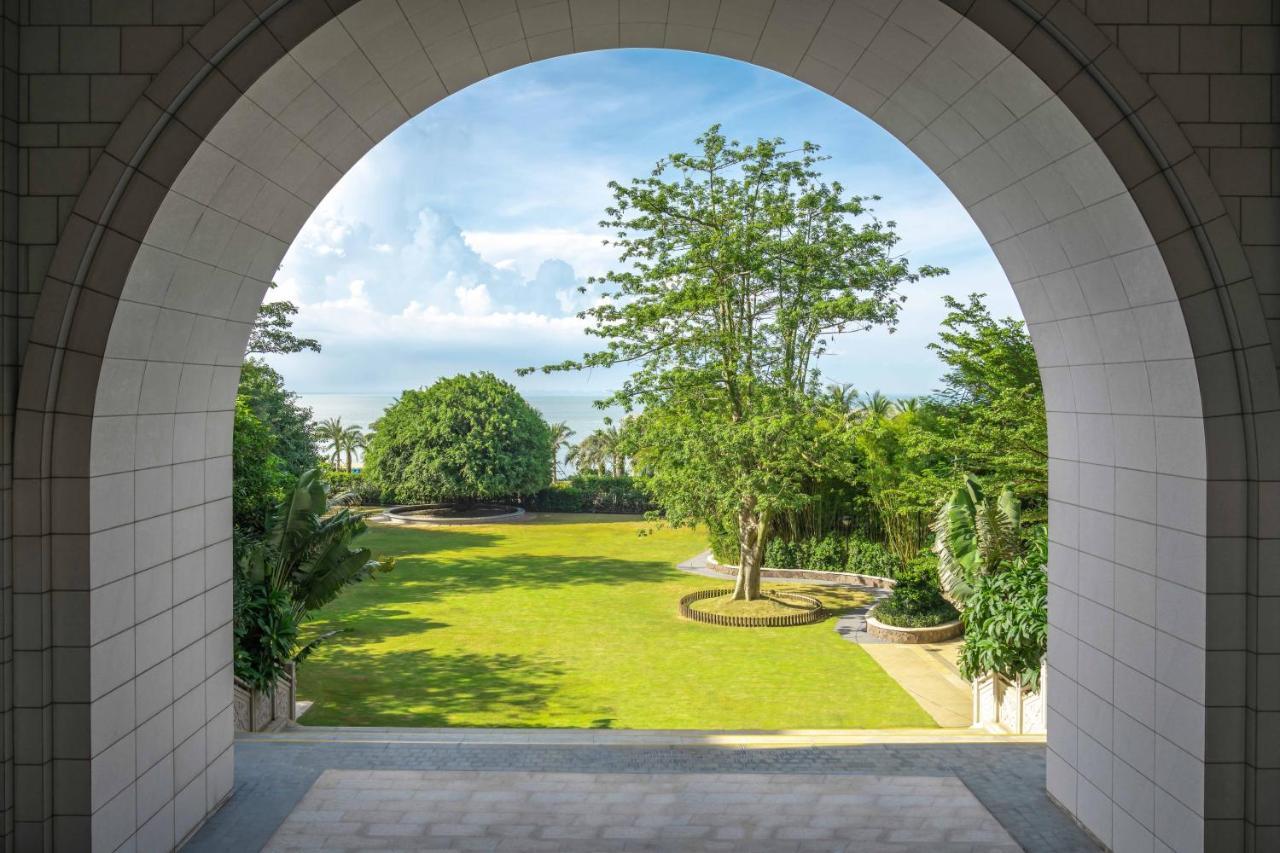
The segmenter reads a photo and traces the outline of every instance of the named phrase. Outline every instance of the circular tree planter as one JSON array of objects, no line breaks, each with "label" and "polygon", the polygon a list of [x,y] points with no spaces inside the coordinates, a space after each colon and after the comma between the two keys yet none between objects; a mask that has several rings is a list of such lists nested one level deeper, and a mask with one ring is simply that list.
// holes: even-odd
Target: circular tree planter
[{"label": "circular tree planter", "polygon": [[959,620],[948,621],[936,626],[922,627],[898,627],[881,622],[874,617],[876,607],[872,607],[866,614],[866,630],[869,635],[886,642],[904,644],[917,644],[943,642],[960,637],[963,633],[963,622]]},{"label": "circular tree planter", "polygon": [[810,624],[822,621],[827,616],[818,598],[797,593],[771,592],[768,596],[799,608],[794,613],[766,616],[748,616],[726,615],[697,610],[691,606],[694,602],[731,595],[731,591],[722,588],[696,591],[682,597],[679,602],[679,613],[684,619],[728,627],[786,627]]},{"label": "circular tree planter", "polygon": [[441,503],[398,506],[389,508],[374,520],[395,524],[457,525],[499,523],[514,521],[525,515],[524,508],[497,504],[477,504],[465,507]]}]

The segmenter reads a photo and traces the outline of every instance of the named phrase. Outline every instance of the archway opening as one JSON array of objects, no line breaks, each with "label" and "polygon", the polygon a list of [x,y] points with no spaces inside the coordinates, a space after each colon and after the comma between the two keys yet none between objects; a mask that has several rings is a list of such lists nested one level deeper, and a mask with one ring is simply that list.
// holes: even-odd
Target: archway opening
[{"label": "archway opening", "polygon": [[[50,668],[74,682],[54,698],[53,740],[95,767],[147,736],[184,771],[180,782],[131,820],[115,819],[134,805],[142,776],[84,789],[59,814],[81,816],[116,842],[167,826],[180,839],[230,788],[228,580],[221,572],[229,546],[231,403],[248,328],[279,260],[322,195],[379,139],[449,91],[516,64],[561,53],[627,45],[685,47],[739,57],[792,74],[862,111],[901,139],[941,176],[982,229],[1019,297],[1037,347],[1050,417],[1050,672],[1062,689],[1050,694],[1047,790],[1102,840],[1157,837],[1175,847],[1204,835],[1209,757],[1226,776],[1243,772],[1239,750],[1206,741],[1211,709],[1240,703],[1207,682],[1209,594],[1241,594],[1208,586],[1209,492],[1245,501],[1246,443],[1219,434],[1241,424],[1205,417],[1235,411],[1248,388],[1233,379],[1202,400],[1201,379],[1209,357],[1228,380],[1236,376],[1230,349],[1202,343],[1228,326],[1198,234],[1199,217],[1159,169],[1191,156],[1145,123],[1090,60],[1087,26],[1072,35],[1030,17],[975,21],[939,3],[914,3],[880,11],[852,5],[811,17],[799,6],[669,19],[667,14],[628,8],[432,11],[366,0],[338,16],[235,19],[241,9],[227,11],[216,47],[157,83],[98,167],[107,193],[87,194],[51,272],[79,290],[59,307],[74,340],[81,310],[98,316],[98,348],[81,367],[94,377],[76,411],[92,412],[90,458],[46,452],[20,480],[57,498],[51,479],[64,469],[88,484],[86,529],[65,530],[52,521],[52,498],[19,527],[57,562],[61,543],[87,543],[89,572],[50,592],[103,614],[119,577],[178,578],[182,561],[197,593],[123,625],[103,623],[57,647]],[[58,448],[77,436],[53,392],[18,429],[19,446]],[[38,371],[71,377],[80,363],[64,343],[36,335],[23,386],[39,389]],[[108,719],[117,739],[80,738],[95,720]],[[1116,774],[1152,796],[1125,802]],[[154,718],[167,708],[175,715],[167,746]],[[124,695],[147,697],[131,714],[120,710]],[[59,704],[78,706],[76,716],[57,715]],[[1024,37],[1039,48],[1011,54]]]}]

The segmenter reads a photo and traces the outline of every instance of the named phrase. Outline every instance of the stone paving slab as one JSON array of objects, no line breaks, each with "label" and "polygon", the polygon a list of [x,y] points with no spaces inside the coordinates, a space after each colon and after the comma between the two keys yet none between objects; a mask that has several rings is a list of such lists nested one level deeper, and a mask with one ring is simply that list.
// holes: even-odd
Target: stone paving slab
[{"label": "stone paving slab", "polygon": [[323,772],[264,849],[273,853],[297,850],[353,850],[636,851],[824,851],[936,851],[942,853],[1018,851],[1022,849],[955,776],[752,774],[559,773],[549,772],[329,770]]},{"label": "stone paving slab", "polygon": [[936,743],[886,743],[875,745],[750,749],[728,746],[627,746],[609,745],[438,743],[361,739],[299,742],[284,735],[273,738],[236,738],[234,794],[183,848],[184,853],[249,853],[263,848],[326,770],[490,771],[565,774],[777,774],[826,776],[951,777],[959,780],[1027,853],[1093,853],[1099,849],[1045,793],[1045,746],[1029,742],[967,743],[944,739]]}]

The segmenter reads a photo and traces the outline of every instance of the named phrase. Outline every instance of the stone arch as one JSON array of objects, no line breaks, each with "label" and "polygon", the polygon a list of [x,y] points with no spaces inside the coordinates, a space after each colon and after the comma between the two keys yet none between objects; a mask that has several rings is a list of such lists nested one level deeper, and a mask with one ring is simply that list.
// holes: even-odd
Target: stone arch
[{"label": "stone arch", "polygon": [[1098,838],[1116,849],[1203,849],[1211,838],[1231,846],[1255,832],[1259,738],[1277,725],[1255,714],[1259,555],[1278,523],[1262,511],[1276,479],[1275,445],[1264,438],[1279,402],[1273,350],[1248,265],[1221,201],[1165,105],[1075,5],[1025,0],[659,3],[596,0],[502,3],[473,0],[237,0],[224,6],[148,87],[97,162],[64,230],[43,287],[20,382],[15,445],[15,623],[15,742],[19,841],[111,850],[136,837],[141,846],[171,848],[229,793],[231,785],[229,576],[231,407],[248,328],[281,256],[323,194],[381,137],[452,91],[518,64],[576,51],[639,46],[709,51],[786,72],[866,113],[904,142],[942,177],[983,230],[1013,283],[1037,347],[1051,420],[1051,670],[1048,791]]}]

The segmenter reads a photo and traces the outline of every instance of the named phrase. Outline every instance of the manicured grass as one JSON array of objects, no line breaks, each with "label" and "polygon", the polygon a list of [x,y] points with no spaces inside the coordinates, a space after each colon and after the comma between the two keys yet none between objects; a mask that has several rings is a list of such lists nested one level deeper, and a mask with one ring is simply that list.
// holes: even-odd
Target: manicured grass
[{"label": "manicured grass", "polygon": [[[830,620],[810,626],[766,629],[725,628],[686,621],[677,616],[678,597],[694,590],[729,584],[680,572],[674,565],[703,549],[706,537],[689,530],[655,529],[645,522],[597,516],[550,515],[523,523],[431,529],[373,528],[362,543],[399,558],[395,572],[349,590],[323,612],[314,629],[347,628],[301,667],[300,695],[316,703],[303,722],[316,725],[480,726],[751,729],[933,727],[932,720],[861,648],[838,637]],[[821,596],[828,607],[848,606],[821,587],[788,586],[788,590]]]}]

